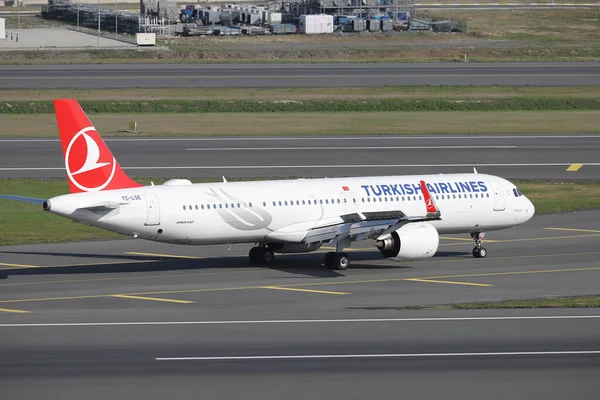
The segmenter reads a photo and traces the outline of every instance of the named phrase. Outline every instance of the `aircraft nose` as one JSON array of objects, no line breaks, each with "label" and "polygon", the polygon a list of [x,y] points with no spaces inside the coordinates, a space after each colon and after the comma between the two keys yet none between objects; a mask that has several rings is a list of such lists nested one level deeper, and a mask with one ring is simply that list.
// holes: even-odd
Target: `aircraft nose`
[{"label": "aircraft nose", "polygon": [[527,217],[527,220],[529,220],[534,216],[535,212],[535,207],[533,203],[527,197],[526,199],[527,205],[526,203],[525,209]]}]

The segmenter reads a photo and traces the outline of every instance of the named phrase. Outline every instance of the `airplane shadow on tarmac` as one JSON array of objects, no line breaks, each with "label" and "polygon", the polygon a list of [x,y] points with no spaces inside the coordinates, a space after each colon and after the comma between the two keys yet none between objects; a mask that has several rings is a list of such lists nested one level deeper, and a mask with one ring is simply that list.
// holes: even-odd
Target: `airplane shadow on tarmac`
[{"label": "airplane shadow on tarmac", "polygon": [[[41,275],[86,274],[183,271],[209,269],[223,269],[262,268],[281,271],[292,274],[318,278],[337,278],[344,277],[344,271],[337,271],[326,269],[323,265],[324,253],[278,255],[272,264],[263,266],[259,265],[250,265],[247,256],[199,258],[195,259],[178,259],[174,258],[164,259],[140,255],[120,254],[105,254],[15,251],[0,251],[0,254],[38,255],[92,259],[96,260],[105,258],[112,260],[105,263],[97,262],[90,264],[73,262],[73,264],[43,267],[7,269],[0,271],[0,279],[6,279],[10,276]],[[384,260],[378,251],[357,251],[350,254],[352,264],[349,270],[380,270],[409,269],[413,267],[408,263],[390,261],[386,263],[369,264],[369,260],[380,262]],[[470,252],[437,252],[434,258],[470,256]],[[115,259],[122,260],[114,262]]]}]

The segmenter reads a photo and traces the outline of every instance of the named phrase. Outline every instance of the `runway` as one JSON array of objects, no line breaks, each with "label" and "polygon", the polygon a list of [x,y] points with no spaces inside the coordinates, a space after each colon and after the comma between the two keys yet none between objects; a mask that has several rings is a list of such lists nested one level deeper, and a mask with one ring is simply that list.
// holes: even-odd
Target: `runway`
[{"label": "runway", "polygon": [[[599,135],[552,135],[548,136],[522,135],[509,136],[441,135],[440,136],[318,137],[253,137],[153,138],[108,138],[106,142],[122,167],[133,177],[184,177],[192,179],[220,178],[224,175],[229,178],[268,177],[326,177],[471,172],[474,166],[479,172],[497,175],[512,179],[600,180]],[[27,177],[65,177],[61,146],[58,139],[0,139],[0,178]]]},{"label": "runway", "polygon": [[[600,361],[599,354],[575,353],[579,349],[600,349],[597,333],[600,326],[599,319],[574,319],[568,320],[482,321],[357,323],[232,325],[222,326],[38,328],[4,328],[9,334],[18,335],[20,344],[1,354],[0,369],[4,394],[20,393],[21,398],[101,399],[119,397],[137,398],[192,397],[196,394],[212,398],[281,399],[331,398],[336,399],[389,399],[392,393],[400,393],[413,399],[433,399],[447,396],[468,399],[504,399],[525,394],[528,399],[594,398],[600,385],[596,379]],[[487,349],[496,352],[522,349],[533,354],[517,354],[398,357],[271,359],[156,360],[166,355],[186,355],[293,354],[407,354],[478,350],[480,354]],[[574,349],[562,354],[544,354],[543,349]],[[483,330],[490,333],[482,338],[478,332]]]},{"label": "runway", "polygon": [[594,309],[558,310],[475,310],[469,311],[401,310],[397,307],[506,299],[598,294],[600,231],[597,226],[600,211],[537,216],[525,226],[486,235],[487,259],[472,259],[470,239],[460,236],[444,237],[437,256],[426,261],[397,263],[381,259],[377,251],[361,243],[349,252],[354,264],[347,271],[329,271],[320,265],[325,249],[315,254],[279,255],[271,268],[251,267],[247,265],[247,246],[184,247],[131,240],[3,247],[0,254],[0,376],[4,398],[99,399],[121,397],[148,398],[204,396],[248,399],[363,398],[388,399],[393,392],[423,400],[455,395],[466,399],[522,397],[533,399],[593,398],[600,386],[596,378],[600,365],[600,314]]},{"label": "runway", "polygon": [[152,87],[159,88],[196,87],[327,87],[405,85],[476,85],[510,85],[557,86],[600,85],[600,63],[557,63],[431,63],[423,64],[407,63],[333,64],[179,64],[137,64],[13,66],[0,66],[0,89],[33,88],[39,89],[52,88],[76,88],[80,89]]}]

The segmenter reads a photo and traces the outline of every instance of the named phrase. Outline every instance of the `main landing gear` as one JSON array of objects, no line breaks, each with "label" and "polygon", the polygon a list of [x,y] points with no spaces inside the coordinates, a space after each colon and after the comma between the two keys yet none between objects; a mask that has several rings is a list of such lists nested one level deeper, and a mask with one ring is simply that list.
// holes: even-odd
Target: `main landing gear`
[{"label": "main landing gear", "polygon": [[249,253],[249,260],[251,264],[260,264],[267,265],[273,262],[275,257],[273,251],[268,248],[263,242],[259,246],[252,247]]},{"label": "main landing gear", "polygon": [[486,248],[482,246],[482,240],[485,236],[485,232],[474,232],[476,233],[471,233],[471,236],[475,242],[474,245],[475,246],[472,253],[475,258],[485,258],[487,255],[487,250]]},{"label": "main landing gear", "polygon": [[324,264],[326,268],[333,270],[345,270],[349,267],[350,263],[349,258],[347,253],[341,252],[340,253],[334,252],[327,252],[324,259]]}]

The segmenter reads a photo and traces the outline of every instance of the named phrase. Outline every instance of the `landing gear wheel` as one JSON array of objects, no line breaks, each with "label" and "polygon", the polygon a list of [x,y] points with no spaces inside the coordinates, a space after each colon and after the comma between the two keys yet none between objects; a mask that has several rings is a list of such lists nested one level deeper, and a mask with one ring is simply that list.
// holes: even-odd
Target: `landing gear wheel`
[{"label": "landing gear wheel", "polygon": [[346,270],[348,267],[350,263],[347,253],[335,253],[334,261],[333,263],[334,269],[339,270]]},{"label": "landing gear wheel", "polygon": [[473,256],[476,258],[485,258],[487,255],[487,249],[483,247],[475,247],[473,250]]},{"label": "landing gear wheel", "polygon": [[272,251],[267,248],[264,248],[261,255],[261,262],[266,265],[273,263],[275,257],[273,251]]},{"label": "landing gear wheel", "polygon": [[253,247],[249,253],[249,260],[251,264],[263,264],[267,265],[272,263],[274,260],[274,252],[269,249],[265,247]]},{"label": "landing gear wheel", "polygon": [[334,269],[334,258],[336,253],[334,252],[327,252],[324,258],[324,266],[329,269]]},{"label": "landing gear wheel", "polygon": [[479,256],[477,257],[481,258],[485,258],[487,256],[487,252],[486,248],[482,247],[480,247],[479,250]]},{"label": "landing gear wheel", "polygon": [[474,245],[475,246],[472,253],[475,258],[485,258],[487,255],[487,250],[483,247],[482,246],[482,242],[484,235],[485,237],[485,232],[473,232],[475,233],[471,233],[471,236],[475,242]]},{"label": "landing gear wheel", "polygon": [[258,264],[260,263],[261,255],[261,249],[258,247],[253,247],[252,249],[251,247],[249,254],[249,258],[250,264]]}]

